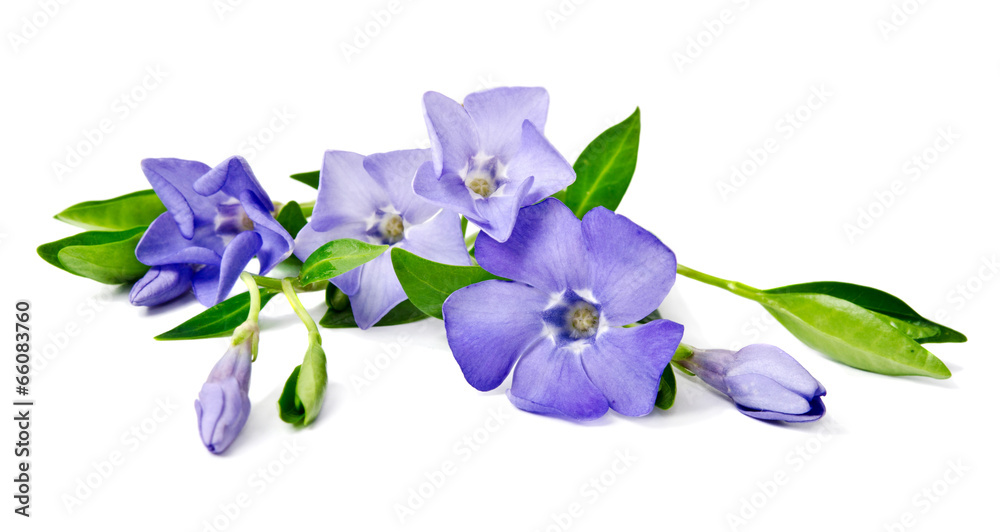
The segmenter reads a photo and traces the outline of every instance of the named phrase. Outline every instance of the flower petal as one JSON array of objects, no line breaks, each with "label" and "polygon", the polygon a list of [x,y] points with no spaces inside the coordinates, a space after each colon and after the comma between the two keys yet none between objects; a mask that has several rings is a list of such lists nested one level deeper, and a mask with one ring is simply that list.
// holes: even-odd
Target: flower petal
[{"label": "flower petal", "polygon": [[482,391],[494,389],[504,381],[518,357],[533,344],[548,341],[543,339],[544,327],[541,314],[548,302],[548,296],[542,292],[522,283],[496,280],[489,280],[462,288],[452,293],[446,300],[442,309],[449,346],[467,381],[475,388]]},{"label": "flower petal", "polygon": [[191,239],[185,238],[180,232],[179,227],[172,215],[168,212],[158,216],[145,232],[136,247],[136,258],[144,264],[152,266],[171,264],[200,264],[215,265],[219,264],[224,246],[221,240],[210,227],[199,227]]},{"label": "flower petal", "polygon": [[515,87],[500,87],[470,94],[464,99],[464,107],[472,118],[479,135],[479,143],[480,151],[491,156],[498,156],[505,164],[514,158],[522,141],[522,123],[527,120],[533,122],[538,131],[544,131],[549,103],[549,96],[545,88]]},{"label": "flower petal", "polygon": [[186,264],[169,264],[160,266],[154,266],[139,280],[133,286],[130,292],[129,299],[131,304],[137,306],[156,306],[170,301],[182,295],[191,289],[193,272],[192,268]]},{"label": "flower petal", "polygon": [[499,242],[503,242],[507,240],[514,228],[520,208],[527,204],[526,198],[533,185],[534,177],[529,177],[519,183],[511,190],[512,185],[507,187],[503,193],[494,194],[487,198],[475,200],[477,208],[483,220],[476,222],[484,232]]},{"label": "flower petal", "polygon": [[447,210],[440,210],[434,217],[421,224],[412,226],[407,229],[403,239],[398,246],[424,258],[440,263],[464,266],[471,265],[471,258],[467,249],[462,231],[460,218],[458,214]]},{"label": "flower petal", "polygon": [[590,283],[595,296],[602,306],[602,316],[606,317],[608,324],[617,326],[633,323],[648,315],[660,305],[673,285],[676,274],[676,260],[673,252],[651,233],[625,217],[614,213],[603,207],[595,207],[583,217],[582,229],[590,260]]},{"label": "flower petal", "polygon": [[547,339],[537,343],[523,355],[514,370],[513,382],[508,397],[515,406],[523,410],[541,414],[562,416],[577,420],[589,420],[599,418],[607,412],[609,405],[604,395],[589,378],[583,366],[582,357],[587,355],[587,351],[594,349],[593,345],[587,345],[580,354],[567,347],[557,348],[551,340]]},{"label": "flower petal", "polygon": [[808,412],[811,408],[810,402],[805,398],[786,388],[776,381],[761,375],[748,374],[726,377],[727,394],[739,405],[747,409],[762,410],[790,414],[802,414]]},{"label": "flower petal", "polygon": [[668,320],[656,320],[643,325],[627,328],[612,327],[598,335],[595,348],[587,351],[583,354],[583,363],[589,377],[607,399],[612,409],[626,416],[643,416],[652,411],[657,394],[661,375],[669,363],[683,336],[683,326]]},{"label": "flower petal", "polygon": [[809,422],[818,420],[825,414],[826,410],[825,404],[820,397],[815,397],[810,403],[810,410],[801,414],[791,414],[761,410],[750,409],[736,403],[737,409],[742,413],[750,417],[757,419],[771,421],[780,421],[796,423],[799,422]]},{"label": "flower petal", "polygon": [[507,175],[515,182],[519,182],[529,177],[535,177],[531,192],[523,204],[527,205],[533,204],[565,188],[575,181],[576,175],[572,166],[544,137],[532,122],[525,120],[522,126],[522,139],[520,150],[511,160],[507,170]]},{"label": "flower petal", "polygon": [[355,320],[360,329],[367,329],[374,325],[394,307],[407,298],[395,274],[389,253],[384,253],[375,259],[357,268],[360,272],[360,276],[357,293],[352,294],[342,287],[341,288],[349,297]]},{"label": "flower petal", "polygon": [[168,158],[146,159],[141,161],[141,168],[159,198],[167,208],[179,228],[179,233],[187,239],[193,238],[196,222],[207,223],[214,219],[215,209],[214,202],[195,193],[192,187],[195,181],[211,169],[202,162]]},{"label": "flower petal", "polygon": [[246,231],[239,234],[229,243],[224,252],[219,266],[207,266],[196,273],[193,280],[193,287],[195,295],[199,302],[208,307],[214,306],[226,298],[232,289],[240,275],[250,261],[260,248],[262,244],[261,236],[253,231]]},{"label": "flower petal", "polygon": [[345,223],[361,222],[370,218],[376,210],[389,205],[389,197],[379,184],[368,174],[363,165],[364,157],[355,153],[331,150],[326,152],[321,170],[319,191],[311,222],[317,231],[325,231]]},{"label": "flower petal", "polygon": [[550,198],[540,203],[522,208],[518,214],[519,220],[506,242],[499,243],[487,234],[480,234],[476,243],[476,257],[482,267],[496,275],[526,283],[551,293],[557,293],[569,289],[587,289],[587,273],[586,254],[580,222],[567,207],[557,200]]},{"label": "flower petal", "polygon": [[372,154],[365,158],[363,164],[368,173],[386,192],[392,204],[408,223],[415,224],[426,221],[439,211],[440,207],[430,203],[414,193],[413,184],[415,174],[422,165],[430,161],[431,150],[402,150],[392,152]]},{"label": "flower petal", "polygon": [[744,347],[737,352],[733,363],[726,374],[730,376],[736,376],[750,374],[759,374],[770,378],[804,397],[811,397],[815,395],[824,395],[826,390],[801,364],[790,355],[776,346],[765,344],[755,344]]},{"label": "flower petal", "polygon": [[425,119],[432,146],[434,170],[436,174],[457,173],[466,168],[470,158],[479,153],[479,137],[472,119],[467,111],[457,102],[437,92],[426,92],[423,98]]},{"label": "flower petal", "polygon": [[[317,232],[313,227],[311,222],[301,229],[295,240],[294,254],[304,262],[314,252],[323,245],[331,241],[344,238],[350,238],[364,240],[365,227],[363,223],[345,224],[324,232]],[[356,293],[359,286],[361,268],[355,268],[330,280],[347,295]]]},{"label": "flower petal", "polygon": [[262,237],[262,245],[257,254],[260,265],[259,274],[263,275],[270,271],[274,266],[288,258],[292,253],[294,246],[294,241],[292,237],[273,217],[271,213],[252,190],[244,190],[239,196],[241,204],[247,215],[254,223],[254,231]]},{"label": "flower petal", "polygon": [[254,192],[268,211],[273,211],[275,206],[256,178],[247,161],[242,156],[231,156],[201,176],[193,185],[193,189],[199,194],[208,197],[221,192],[230,198],[239,198],[243,192],[249,190]]},{"label": "flower petal", "polygon": [[433,163],[427,162],[420,167],[414,177],[413,186],[414,193],[429,202],[464,215],[471,221],[478,223],[483,220],[474,202],[472,194],[458,175],[449,172],[440,176],[434,171]]}]

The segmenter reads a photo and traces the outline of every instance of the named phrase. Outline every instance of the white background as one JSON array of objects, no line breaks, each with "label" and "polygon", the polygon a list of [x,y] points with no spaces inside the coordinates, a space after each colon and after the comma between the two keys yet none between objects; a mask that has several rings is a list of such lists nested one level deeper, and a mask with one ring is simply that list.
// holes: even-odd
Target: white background
[{"label": "white background", "polygon": [[[35,358],[31,520],[12,515],[12,500],[4,494],[5,530],[203,530],[213,521],[219,530],[556,530],[558,521],[578,531],[655,529],[724,530],[743,511],[741,530],[981,530],[995,527],[996,475],[996,273],[982,265],[998,257],[997,174],[1000,4],[986,1],[929,1],[888,23],[901,0],[698,2],[512,0],[504,2],[406,1],[378,32],[373,13],[389,8],[388,0],[346,3],[246,1],[219,15],[219,2],[69,2],[47,17],[39,0],[8,0],[2,6],[2,195],[3,316],[12,323],[15,299],[31,300]],[[206,453],[197,435],[192,401],[227,340],[162,343],[151,338],[200,311],[193,299],[154,311],[130,307],[126,288],[108,287],[55,270],[36,256],[35,247],[78,231],[50,217],[68,205],[147,188],[138,164],[145,157],[179,157],[217,164],[254,136],[271,141],[248,158],[274,200],[312,200],[312,191],[286,175],[318,168],[325,148],[370,152],[414,147],[427,142],[419,98],[432,89],[459,99],[469,92],[495,85],[544,85],[552,94],[547,136],[571,161],[597,133],[642,106],[642,147],[636,177],[619,211],[658,234],[686,265],[763,288],[824,279],[878,286],[969,335],[969,343],[930,346],[955,372],[951,381],[882,377],[835,364],[768,322],[755,304],[681,278],[663,306],[664,314],[687,325],[686,342],[709,348],[770,341],[793,353],[829,390],[827,418],[809,426],[774,426],[743,417],[724,398],[683,377],[675,409],[637,420],[614,415],[583,425],[518,412],[502,392],[478,393],[464,382],[437,321],[369,331],[324,331],[331,383],[322,417],[300,432],[280,422],[274,406],[282,384],[304,353],[306,334],[280,297],[265,310],[259,360],[254,366],[251,419],[239,440],[223,458]],[[401,525],[396,510],[447,461],[457,470]],[[730,195],[718,189],[770,137],[773,154]],[[113,128],[61,178],[54,168],[104,120]],[[13,410],[4,406],[2,494],[13,491]],[[843,225],[858,222],[860,208],[875,214],[862,235],[850,239]],[[13,399],[12,356],[3,361],[2,397]],[[958,135],[945,152],[933,152],[938,130]],[[580,487],[601,475],[611,486],[597,495]],[[121,96],[134,91],[143,98],[126,112]],[[798,110],[800,128],[789,131],[785,115]],[[305,301],[319,318],[323,303],[315,294]],[[150,69],[167,75],[139,90]],[[635,461],[608,474],[620,453]],[[293,441],[302,450],[293,458],[280,450]],[[122,458],[110,473],[104,463],[116,451]],[[935,160],[916,173],[913,156]],[[813,89],[830,93],[825,102],[808,98]],[[468,437],[487,441],[473,449],[462,442]],[[136,426],[145,440],[122,437]],[[372,377],[360,391],[351,382]],[[887,194],[896,179],[906,188]],[[359,53],[344,56],[358,38]],[[157,404],[174,405],[164,417]]]}]

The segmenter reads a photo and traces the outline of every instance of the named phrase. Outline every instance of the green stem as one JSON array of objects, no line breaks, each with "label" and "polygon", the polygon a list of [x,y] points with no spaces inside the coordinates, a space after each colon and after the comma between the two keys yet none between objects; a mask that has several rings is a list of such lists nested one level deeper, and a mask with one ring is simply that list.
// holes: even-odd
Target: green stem
[{"label": "green stem", "polygon": [[[257,275],[253,275],[253,278],[260,287],[278,292],[283,291],[282,281],[279,279]],[[294,282],[292,285],[295,292],[312,292],[326,290],[327,281],[323,281],[304,286],[300,285],[297,279],[293,278]]]},{"label": "green stem", "polygon": [[690,278],[728,291],[739,296],[756,301],[759,299],[761,291],[742,283],[723,279],[700,272],[679,264],[677,266],[677,273]]},{"label": "green stem", "polygon": [[318,345],[321,344],[321,337],[314,321],[300,301],[291,283],[292,278],[286,278],[281,280],[282,290],[295,312],[308,330],[310,341]]},{"label": "green stem", "polygon": [[259,289],[255,277],[251,274],[245,271],[241,273],[240,277],[247,286],[251,304],[248,316],[248,320],[255,324],[259,321],[259,315],[261,308],[261,301]]}]

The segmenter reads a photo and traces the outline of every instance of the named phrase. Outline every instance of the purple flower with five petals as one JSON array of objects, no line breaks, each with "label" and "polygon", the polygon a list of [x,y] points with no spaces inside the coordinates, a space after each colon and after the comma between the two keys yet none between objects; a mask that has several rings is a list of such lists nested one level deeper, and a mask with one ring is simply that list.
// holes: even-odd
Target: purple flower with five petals
[{"label": "purple flower with five petals", "polygon": [[[311,220],[300,232],[296,240],[295,255],[304,261],[323,244],[336,239],[350,238],[376,244],[402,248],[433,261],[455,265],[468,265],[472,262],[466,248],[458,214],[440,209],[414,194],[411,185],[414,171],[430,158],[430,150],[404,150],[365,156],[345,151],[327,151],[321,168],[318,198]],[[386,253],[359,267],[330,280],[349,297],[356,324],[363,329],[371,327],[393,308],[407,298],[394,272],[390,254]]]},{"label": "purple flower with five petals", "polygon": [[503,244],[482,233],[477,240],[476,257],[483,269],[514,281],[489,280],[455,291],[444,303],[443,312],[449,345],[468,383],[482,391],[498,388],[513,368],[513,381],[507,396],[516,407],[527,411],[581,420],[599,418],[610,408],[629,417],[647,415],[654,406],[661,374],[670,361],[683,335],[683,326],[666,319],[626,328],[652,312],[663,300],[675,281],[676,261],[673,252],[650,233],[624,217],[598,206],[580,220],[562,203],[552,198],[522,209],[510,238]]},{"label": "purple flower with five petals", "polygon": [[429,92],[424,95],[425,118],[432,144],[433,160],[421,166],[413,181],[413,191],[429,201],[462,214],[499,242],[506,241],[510,235],[521,207],[533,204],[571,184],[576,176],[572,167],[543,136],[549,101],[548,92],[542,88],[506,87],[469,94],[462,105],[439,93]]},{"label": "purple flower with five petals", "polygon": [[193,288],[196,297],[204,306],[213,306],[227,297],[240,274],[256,254],[260,264],[259,274],[264,274],[292,254],[293,238],[272,216],[273,203],[258,182],[245,159],[235,155],[212,169],[201,162],[177,159],[147,159],[142,161],[142,169],[167,211],[155,219],[137,245],[136,256],[140,262],[153,267],[134,285],[130,297],[132,304],[148,306],[164,303]]},{"label": "purple flower with five petals", "polygon": [[790,355],[775,346],[764,344],[754,344],[735,352],[728,350],[694,350],[691,356],[678,360],[677,364],[694,373],[712,387],[729,396],[743,414],[758,419],[791,422],[806,422],[818,420],[826,413],[822,398],[826,393],[826,389]]}]

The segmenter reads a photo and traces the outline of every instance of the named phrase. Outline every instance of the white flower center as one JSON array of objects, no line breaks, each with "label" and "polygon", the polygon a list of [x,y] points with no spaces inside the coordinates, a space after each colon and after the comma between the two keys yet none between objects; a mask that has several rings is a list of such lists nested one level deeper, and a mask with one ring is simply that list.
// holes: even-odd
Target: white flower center
[{"label": "white flower center", "polygon": [[488,198],[500,189],[506,180],[505,168],[498,158],[484,155],[478,155],[470,159],[463,179],[466,186],[475,198]]},{"label": "white flower center", "polygon": [[593,336],[597,333],[598,327],[600,321],[598,311],[592,304],[581,300],[568,307],[565,314],[566,320],[566,328],[571,338],[578,339],[588,338]]}]

